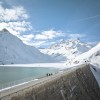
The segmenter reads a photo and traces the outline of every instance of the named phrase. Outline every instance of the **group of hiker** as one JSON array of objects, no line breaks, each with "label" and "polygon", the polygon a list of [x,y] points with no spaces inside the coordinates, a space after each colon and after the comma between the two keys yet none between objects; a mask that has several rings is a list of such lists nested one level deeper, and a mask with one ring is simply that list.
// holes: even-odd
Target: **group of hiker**
[{"label": "group of hiker", "polygon": [[47,73],[46,76],[52,76],[52,73]]}]

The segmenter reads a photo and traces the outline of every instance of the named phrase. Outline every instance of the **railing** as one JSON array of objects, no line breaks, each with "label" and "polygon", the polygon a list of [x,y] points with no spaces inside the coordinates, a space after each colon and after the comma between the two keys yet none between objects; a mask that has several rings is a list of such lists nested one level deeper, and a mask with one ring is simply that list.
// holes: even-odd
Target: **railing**
[{"label": "railing", "polygon": [[14,81],[2,84],[0,84],[0,90],[11,87],[21,84],[24,84],[26,82],[33,81],[31,80],[39,79],[43,77],[45,77],[45,75],[41,75],[43,76],[38,76],[30,77],[19,80]]}]

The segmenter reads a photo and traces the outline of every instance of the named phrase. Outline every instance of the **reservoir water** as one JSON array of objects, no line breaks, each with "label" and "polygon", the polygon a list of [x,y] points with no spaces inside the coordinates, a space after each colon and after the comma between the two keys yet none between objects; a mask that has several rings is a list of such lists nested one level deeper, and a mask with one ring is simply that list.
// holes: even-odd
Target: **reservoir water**
[{"label": "reservoir water", "polygon": [[25,79],[30,77],[34,77],[34,79],[40,76],[44,76],[48,73],[52,73],[52,74],[56,73],[59,69],[55,68],[48,68],[34,67],[0,67],[0,84],[4,84],[9,82]]}]

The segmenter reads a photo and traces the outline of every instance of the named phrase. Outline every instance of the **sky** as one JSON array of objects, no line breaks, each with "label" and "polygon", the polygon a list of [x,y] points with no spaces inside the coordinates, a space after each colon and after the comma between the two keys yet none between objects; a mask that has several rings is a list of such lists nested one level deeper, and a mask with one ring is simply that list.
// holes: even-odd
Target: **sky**
[{"label": "sky", "polygon": [[24,43],[35,46],[36,47],[47,47],[55,43],[60,41],[60,40],[64,39],[66,40],[72,38],[70,39],[80,38],[82,41],[87,42],[99,42],[100,40],[100,0],[0,0],[0,30],[4,29],[2,28],[7,28],[9,31],[10,32],[20,38]]}]

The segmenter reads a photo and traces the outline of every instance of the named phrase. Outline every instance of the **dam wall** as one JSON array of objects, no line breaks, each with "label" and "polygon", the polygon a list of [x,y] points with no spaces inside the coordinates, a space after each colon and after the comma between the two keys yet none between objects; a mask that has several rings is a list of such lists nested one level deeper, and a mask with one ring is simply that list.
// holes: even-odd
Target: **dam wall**
[{"label": "dam wall", "polygon": [[76,68],[72,70],[61,72],[57,74],[47,77],[44,79],[40,79],[41,81],[34,85],[34,83],[32,86],[32,84],[28,87],[24,88],[20,87],[20,89],[11,93],[7,95],[2,96],[0,100],[100,100],[100,89],[97,82],[90,69],[89,65],[83,65],[81,66]]}]

